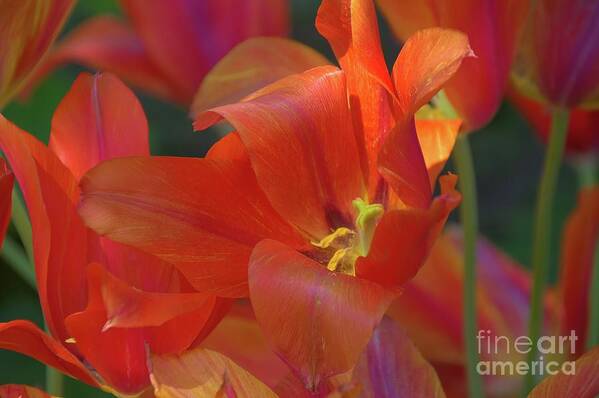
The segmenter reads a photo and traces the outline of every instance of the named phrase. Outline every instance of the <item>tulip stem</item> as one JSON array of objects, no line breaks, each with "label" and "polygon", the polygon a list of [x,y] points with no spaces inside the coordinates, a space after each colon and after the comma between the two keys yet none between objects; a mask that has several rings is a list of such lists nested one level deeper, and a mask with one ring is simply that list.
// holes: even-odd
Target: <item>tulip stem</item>
[{"label": "tulip stem", "polygon": [[13,270],[16,273],[34,289],[36,289],[36,279],[34,270],[24,251],[16,241],[9,236],[6,236],[3,243],[1,255],[7,265],[9,265]]},{"label": "tulip stem", "polygon": [[32,265],[34,260],[33,254],[32,237],[32,230],[27,211],[20,196],[15,189],[12,194],[12,222],[22,243],[28,258]]},{"label": "tulip stem", "polygon": [[46,369],[46,392],[53,396],[60,397],[64,397],[64,378],[62,374],[54,368],[47,366]]},{"label": "tulip stem", "polygon": [[466,361],[469,397],[474,398],[483,396],[481,376],[476,370],[479,359],[477,348],[476,279],[476,242],[478,231],[478,213],[475,175],[471,150],[468,139],[468,135],[462,133],[457,139],[454,151],[454,158],[459,178],[459,186],[463,197],[460,209],[460,217],[463,229],[464,239],[464,275],[463,298],[463,333],[466,352]]},{"label": "tulip stem", "polygon": [[589,298],[589,324],[586,345],[587,350],[599,345],[599,240],[595,245],[592,275]]},{"label": "tulip stem", "polygon": [[[540,336],[541,327],[543,320],[543,299],[545,287],[547,280],[552,219],[552,211],[557,182],[566,139],[569,115],[567,110],[555,107],[552,112],[552,122],[548,146],[546,152],[544,165],[537,196],[533,236],[532,256],[533,284],[531,295],[529,326],[529,337],[533,343],[532,348],[528,356],[529,368],[531,368],[538,355],[537,348],[537,342]],[[532,389],[535,383],[535,378],[532,372],[528,372],[525,381],[525,396]]]}]

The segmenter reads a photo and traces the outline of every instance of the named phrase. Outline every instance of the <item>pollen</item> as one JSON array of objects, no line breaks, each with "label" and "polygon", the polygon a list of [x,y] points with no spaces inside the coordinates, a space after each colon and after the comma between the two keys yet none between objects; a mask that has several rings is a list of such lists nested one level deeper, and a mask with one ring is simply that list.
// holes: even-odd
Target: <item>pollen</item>
[{"label": "pollen", "polygon": [[374,236],[374,232],[378,223],[384,212],[383,206],[379,204],[369,204],[361,198],[357,198],[352,203],[357,214],[354,225],[354,229],[343,227],[338,228],[330,234],[326,236],[318,242],[312,241],[312,245],[320,249],[327,257],[326,266],[328,270],[355,276],[355,264],[358,257],[364,257],[368,254]]}]

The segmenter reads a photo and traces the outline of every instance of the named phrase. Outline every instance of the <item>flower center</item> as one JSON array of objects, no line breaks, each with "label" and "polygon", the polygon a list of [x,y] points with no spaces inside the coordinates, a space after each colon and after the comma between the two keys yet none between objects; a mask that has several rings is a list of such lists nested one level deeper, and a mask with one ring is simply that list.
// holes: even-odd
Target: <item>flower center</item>
[{"label": "flower center", "polygon": [[327,254],[328,260],[326,267],[331,271],[344,273],[350,275],[355,276],[355,263],[358,257],[365,257],[369,251],[377,224],[384,212],[383,206],[379,204],[369,204],[361,198],[357,198],[352,203],[357,213],[353,230],[346,227],[340,227],[330,234],[326,236],[318,242],[311,242],[313,246],[317,247]]}]

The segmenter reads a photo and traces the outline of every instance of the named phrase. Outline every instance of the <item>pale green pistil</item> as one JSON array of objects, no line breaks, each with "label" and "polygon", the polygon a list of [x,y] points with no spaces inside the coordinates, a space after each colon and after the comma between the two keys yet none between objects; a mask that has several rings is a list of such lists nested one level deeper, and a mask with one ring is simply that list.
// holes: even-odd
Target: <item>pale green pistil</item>
[{"label": "pale green pistil", "polygon": [[358,257],[364,257],[368,254],[375,230],[378,223],[384,212],[383,206],[379,204],[369,204],[361,198],[357,198],[352,203],[357,213],[355,221],[354,230],[344,227],[337,228],[334,232],[326,236],[318,242],[312,242],[313,245],[319,248],[327,250],[335,250],[327,264],[327,269],[333,271],[355,276],[355,263]]}]

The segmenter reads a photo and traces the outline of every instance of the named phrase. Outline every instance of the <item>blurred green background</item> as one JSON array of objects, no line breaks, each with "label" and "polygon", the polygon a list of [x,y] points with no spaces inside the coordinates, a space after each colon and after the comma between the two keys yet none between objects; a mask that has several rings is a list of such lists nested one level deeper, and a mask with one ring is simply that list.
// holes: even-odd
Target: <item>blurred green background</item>
[{"label": "blurred green background", "polygon": [[[509,104],[504,104],[491,124],[483,130],[472,135],[471,140],[476,168],[480,207],[480,226],[482,233],[522,264],[528,264],[531,239],[533,206],[538,178],[540,174],[543,147],[522,118]],[[187,156],[202,156],[218,135],[217,131],[200,134],[193,132],[186,110],[138,93],[149,119],[152,153]],[[58,103],[82,68],[70,66],[57,71],[39,87],[25,103],[13,103],[4,110],[5,116],[47,143],[52,115]],[[0,266],[0,322],[16,319],[29,319],[42,326],[42,317],[36,293],[5,265]],[[556,202],[554,231],[551,242],[552,258],[552,280],[555,280],[562,226],[567,215],[575,204],[577,187],[575,171],[566,163],[561,171]],[[44,367],[35,361],[12,352],[0,351],[0,384],[21,383],[40,387],[44,387]],[[313,25],[319,0],[294,0],[292,10],[292,37],[313,47],[332,58],[328,45],[318,34]],[[90,16],[102,13],[121,13],[115,0],[86,0],[79,2],[66,27],[65,33]],[[66,397],[98,397],[108,396],[69,379],[66,385]],[[380,21],[387,60],[391,66],[399,49],[399,44],[393,39],[384,21]]]}]

